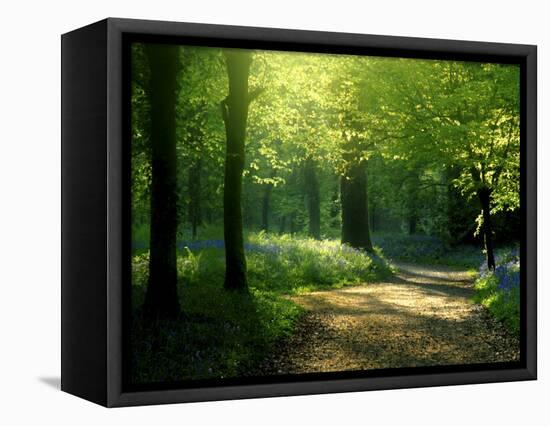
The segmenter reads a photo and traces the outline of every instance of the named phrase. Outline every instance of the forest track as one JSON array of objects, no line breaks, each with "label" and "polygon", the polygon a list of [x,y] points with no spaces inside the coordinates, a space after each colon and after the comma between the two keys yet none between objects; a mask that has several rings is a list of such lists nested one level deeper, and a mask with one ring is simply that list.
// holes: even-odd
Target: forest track
[{"label": "forest track", "polygon": [[502,362],[519,360],[519,340],[513,336],[481,306],[470,302],[474,293],[471,275],[466,271],[456,271],[443,266],[407,264],[400,263],[395,265],[399,271],[388,281],[292,296],[291,299],[305,308],[306,312],[297,325],[294,335],[286,341],[281,342],[260,368],[259,374],[292,374],[354,370]]}]

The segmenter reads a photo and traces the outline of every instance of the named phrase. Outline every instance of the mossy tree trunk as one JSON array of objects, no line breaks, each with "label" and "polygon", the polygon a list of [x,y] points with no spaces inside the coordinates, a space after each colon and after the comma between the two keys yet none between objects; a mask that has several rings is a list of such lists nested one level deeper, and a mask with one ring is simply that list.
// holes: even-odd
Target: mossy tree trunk
[{"label": "mossy tree trunk", "polygon": [[226,266],[225,279],[224,285],[226,289],[247,291],[246,259],[244,249],[242,207],[242,178],[245,156],[245,138],[249,104],[258,95],[259,91],[249,93],[248,86],[248,78],[252,58],[250,52],[233,50],[225,50],[224,54],[228,76],[229,90],[228,96],[221,103],[221,109],[226,131],[226,149],[223,206],[224,204],[224,231]]},{"label": "mossy tree trunk", "polygon": [[358,160],[349,162],[345,172],[341,179],[341,186],[342,224],[342,231],[341,240],[343,244],[347,244],[355,248],[373,252],[373,248],[370,235],[367,195],[367,186],[366,165],[365,161]]},{"label": "mossy tree trunk", "polygon": [[149,91],[151,114],[151,208],[149,276],[144,305],[144,315],[156,319],[177,317],[180,311],[177,290],[176,246],[178,193],[177,189],[175,112],[177,92],[176,80],[179,60],[179,47],[164,45],[149,45],[146,49],[150,67],[150,87]]}]

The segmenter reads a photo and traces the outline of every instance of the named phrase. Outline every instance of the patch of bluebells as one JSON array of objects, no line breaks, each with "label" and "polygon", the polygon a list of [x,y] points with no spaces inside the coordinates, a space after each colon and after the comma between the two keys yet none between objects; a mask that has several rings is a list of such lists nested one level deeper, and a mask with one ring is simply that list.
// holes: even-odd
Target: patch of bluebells
[{"label": "patch of bluebells", "polygon": [[520,274],[519,269],[515,268],[513,269],[506,265],[502,265],[497,267],[495,271],[495,275],[499,281],[497,285],[497,289],[508,292],[512,291],[514,289],[519,287],[520,281]]},{"label": "patch of bluebells", "polygon": [[196,240],[194,241],[180,241],[178,244],[178,249],[183,250],[187,248],[192,251],[196,250],[207,249],[224,249],[224,240]]},{"label": "patch of bluebells", "polygon": [[410,236],[391,234],[379,235],[374,236],[374,242],[383,249],[385,255],[391,258],[406,258],[429,257],[438,257],[442,255],[445,250],[445,246],[440,239],[433,237],[421,235],[414,235]]},{"label": "patch of bluebells", "polygon": [[443,240],[435,236],[419,235],[389,234],[378,234],[373,237],[374,243],[382,249],[384,256],[390,259],[406,261],[415,261],[431,263],[438,263],[455,264],[468,267],[477,265],[482,261],[482,257],[478,248],[469,246],[448,247]]},{"label": "patch of bluebells", "polygon": [[[192,251],[207,249],[214,249],[223,250],[225,246],[224,241],[219,239],[207,240],[181,241],[177,244],[178,250],[185,250],[186,248]],[[263,245],[248,243],[244,243],[245,251],[267,253],[279,253],[282,247],[272,244],[261,244]],[[147,243],[140,241],[133,241],[133,249],[146,249],[149,247]]]},{"label": "patch of bluebells", "polygon": [[515,248],[513,249],[497,253],[495,256],[495,262],[497,266],[494,272],[489,271],[486,260],[484,261],[479,270],[479,274],[482,279],[492,273],[497,280],[497,290],[508,293],[514,289],[519,287],[520,283],[520,271],[519,250]]},{"label": "patch of bluebells", "polygon": [[261,253],[275,255],[280,255],[283,251],[285,247],[273,244],[261,244],[245,243],[244,245],[245,251]]}]

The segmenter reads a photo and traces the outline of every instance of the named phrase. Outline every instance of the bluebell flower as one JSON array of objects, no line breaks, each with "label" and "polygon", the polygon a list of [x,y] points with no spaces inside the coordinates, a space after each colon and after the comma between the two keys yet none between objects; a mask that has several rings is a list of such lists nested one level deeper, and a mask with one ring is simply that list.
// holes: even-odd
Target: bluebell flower
[{"label": "bluebell flower", "polygon": [[[514,289],[519,287],[520,283],[520,273],[519,250],[515,248],[510,251],[501,253],[495,255],[495,263],[498,265],[495,269],[493,273],[497,281],[497,290],[506,293],[508,293]],[[482,278],[487,276],[490,272],[487,267],[487,262],[485,261],[481,266],[479,272]]]}]

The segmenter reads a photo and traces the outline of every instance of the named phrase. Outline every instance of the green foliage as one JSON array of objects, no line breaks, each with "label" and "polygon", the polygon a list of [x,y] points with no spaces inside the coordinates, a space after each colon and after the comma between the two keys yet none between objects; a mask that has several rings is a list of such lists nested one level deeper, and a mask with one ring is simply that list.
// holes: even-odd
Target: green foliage
[{"label": "green foliage", "polygon": [[134,312],[132,329],[133,377],[136,383],[212,378],[235,377],[249,374],[267,354],[275,342],[291,334],[296,319],[303,310],[284,295],[377,281],[390,276],[392,271],[382,257],[369,255],[340,245],[337,241],[323,241],[287,236],[270,236],[264,233],[253,233],[248,236],[247,256],[250,293],[228,292],[223,289],[225,267],[223,250],[218,248],[206,248],[191,250],[186,246],[179,252],[177,260],[180,302],[185,316],[178,321],[148,324],[141,319],[140,311],[147,283],[148,263],[148,250],[136,255],[132,259],[132,303]]},{"label": "green foliage", "polygon": [[[261,88],[262,92],[250,106],[245,157],[243,200],[245,223],[248,228],[260,227],[260,205],[267,186],[272,188],[268,216],[273,228],[299,232],[307,229],[308,218],[304,214],[307,189],[299,171],[308,159],[318,165],[321,199],[322,235],[335,236],[340,216],[330,215],[332,193],[339,177],[351,163],[366,161],[369,178],[369,201],[387,221],[379,225],[395,229],[395,221],[404,231],[408,226],[414,232],[439,236],[452,243],[471,242],[479,213],[476,191],[483,186],[491,189],[492,214],[517,210],[519,203],[519,72],[518,66],[462,62],[257,51],[253,55],[249,82],[252,90]],[[190,203],[195,199],[187,194],[199,191],[201,222],[213,223],[221,220],[225,134],[219,103],[227,96],[227,78],[220,49],[182,46],[177,125],[181,197],[180,223],[192,222]],[[132,100],[132,180],[133,221],[138,224],[146,224],[149,206],[150,167],[148,156],[148,105],[147,92],[148,70],[142,45],[133,46]],[[189,183],[188,172],[200,160],[201,187],[197,189]],[[456,203],[470,206],[462,217],[456,217]]]},{"label": "green foliage", "polygon": [[517,335],[519,335],[520,320],[520,289],[522,284],[520,280],[520,267],[519,252],[517,247],[506,247],[497,251],[496,256],[496,262],[497,266],[495,270],[491,271],[487,269],[487,262],[483,263],[479,270],[479,275],[475,283],[476,294],[474,300],[486,307],[493,316],[504,323],[509,329]]},{"label": "green foliage", "polygon": [[510,330],[519,336],[520,328],[520,288],[516,287],[508,291],[502,290],[498,288],[499,279],[492,273],[490,273],[485,276],[479,277],[475,284],[476,294],[474,299],[476,303],[479,303],[486,307],[494,317],[505,324]]},{"label": "green foliage", "polygon": [[310,238],[293,237],[289,235],[272,235],[261,232],[249,235],[248,239],[250,248],[255,248],[249,252],[247,258],[250,280],[253,287],[265,290],[291,294],[332,287],[337,288],[348,285],[372,282],[386,278],[391,274],[391,269],[382,257],[378,255],[370,255],[340,244],[338,240],[324,240],[320,241]]},{"label": "green foliage", "polygon": [[[325,240],[319,241],[311,238],[286,235],[273,235],[260,232],[248,234],[245,246],[247,258],[250,287],[258,291],[275,293],[279,295],[299,293],[308,290],[332,288],[377,281],[387,278],[392,274],[391,268],[378,250],[375,256],[340,244],[338,240]],[[203,245],[199,242],[191,249],[186,245],[178,252],[177,263],[179,281],[181,286],[198,285],[202,283],[220,283],[223,279],[225,265],[224,260],[223,243],[219,240],[206,240]],[[148,258],[148,250],[134,256],[132,262],[133,276],[132,282],[135,286],[142,287],[146,285]],[[136,298],[134,305],[137,309],[141,305]]]}]

